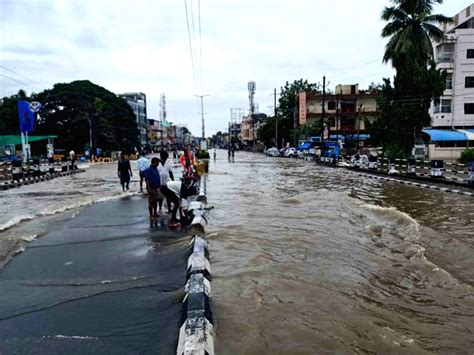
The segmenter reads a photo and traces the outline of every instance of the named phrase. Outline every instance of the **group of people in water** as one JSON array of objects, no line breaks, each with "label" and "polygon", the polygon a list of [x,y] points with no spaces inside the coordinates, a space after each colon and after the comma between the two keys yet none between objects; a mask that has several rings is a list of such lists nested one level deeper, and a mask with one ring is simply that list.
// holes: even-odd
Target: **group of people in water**
[{"label": "group of people in water", "polygon": [[[166,199],[167,211],[172,214],[168,226],[175,227],[187,224],[189,219],[187,211],[188,203],[188,197],[198,194],[198,189],[195,185],[194,156],[189,146],[178,160],[184,169],[183,178],[179,179],[175,179],[172,170],[173,165],[169,158],[169,154],[165,151],[161,151],[158,157],[152,157],[150,161],[144,154],[137,161],[137,167],[140,180],[139,179],[140,192],[146,192],[143,188],[144,183],[148,199],[148,206],[150,221],[151,224],[156,223],[163,208],[163,205]],[[118,163],[118,176],[124,192],[129,190],[130,180],[133,174],[130,162],[126,153],[122,153],[121,158]],[[179,210],[180,217],[178,221],[177,214]]]}]

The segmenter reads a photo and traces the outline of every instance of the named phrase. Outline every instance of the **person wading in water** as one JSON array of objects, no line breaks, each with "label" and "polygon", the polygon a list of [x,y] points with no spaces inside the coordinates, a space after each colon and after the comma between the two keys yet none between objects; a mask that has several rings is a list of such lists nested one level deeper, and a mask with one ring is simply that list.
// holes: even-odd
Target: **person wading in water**
[{"label": "person wading in water", "polygon": [[[168,181],[174,181],[174,178],[172,170],[172,165],[170,161],[168,160],[169,154],[165,151],[161,151],[160,153],[160,157],[161,163],[158,167],[158,170],[160,174],[160,179],[161,185],[160,189],[166,186]],[[168,213],[172,212],[171,211],[171,201],[167,198]],[[159,207],[160,211],[162,210],[163,200],[164,199],[160,199],[159,202]]]},{"label": "person wading in water", "polygon": [[158,170],[158,166],[160,162],[160,159],[156,157],[152,158],[150,167],[143,172],[144,178],[145,178],[148,197],[148,206],[150,218],[150,222],[152,223],[157,220],[159,216],[157,211],[158,201],[163,199],[160,190],[161,183],[160,178],[160,174]]},{"label": "person wading in water", "polygon": [[122,152],[121,155],[121,159],[118,163],[118,176],[119,178],[124,192],[129,190],[130,177],[133,176],[132,170],[131,167],[130,162],[128,159],[128,155]]}]

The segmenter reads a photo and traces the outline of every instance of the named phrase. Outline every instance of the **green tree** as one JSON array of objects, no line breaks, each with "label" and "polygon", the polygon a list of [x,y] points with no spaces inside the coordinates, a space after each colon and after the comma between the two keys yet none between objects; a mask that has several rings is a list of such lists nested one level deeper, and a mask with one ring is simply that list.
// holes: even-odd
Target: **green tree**
[{"label": "green tree", "polygon": [[392,0],[393,6],[384,8],[382,15],[382,19],[388,22],[382,31],[382,37],[389,38],[383,60],[391,62],[396,71],[392,86],[391,81],[385,78],[382,90],[382,96],[378,103],[380,113],[374,123],[369,127],[374,143],[382,145],[389,156],[405,156],[410,153],[414,143],[416,133],[430,124],[429,108],[432,101],[437,103],[445,88],[446,71],[437,70],[433,58],[432,41],[443,41],[444,33],[435,25],[452,20],[446,16],[432,14],[434,4],[440,4],[443,0]]},{"label": "green tree", "polygon": [[385,7],[382,13],[382,19],[388,22],[382,31],[382,37],[389,38],[383,60],[386,62],[391,61],[393,66],[397,69],[401,66],[405,65],[408,59],[422,65],[426,65],[433,56],[433,50],[432,41],[441,42],[444,38],[444,32],[436,25],[451,22],[452,19],[440,14],[432,14],[434,4],[441,4],[444,0],[391,0],[394,6],[389,7]]},{"label": "green tree", "polygon": [[37,94],[34,98],[44,104],[37,130],[39,134],[53,134],[58,135],[57,146],[81,151],[84,146],[89,144],[89,125],[92,126],[93,147],[99,147],[105,150],[113,150],[120,149],[129,150],[135,147],[139,147],[138,130],[135,115],[125,100],[118,97],[113,93],[86,80],[62,84],[55,84],[53,88]]},{"label": "green tree", "polygon": [[29,100],[29,98],[24,90],[20,90],[17,94],[9,97],[5,97],[1,100],[0,109],[0,135],[16,134],[20,134],[19,122],[18,107],[18,100]]},{"label": "green tree", "polygon": [[[299,138],[298,131],[294,132],[295,121],[293,120],[297,119],[297,97],[300,92],[313,92],[317,91],[317,84],[310,83],[306,80],[301,79],[295,80],[291,83],[287,81],[283,87],[281,87],[281,94],[278,103],[277,111],[278,127],[278,147],[281,147],[282,139],[285,143],[289,142],[293,144],[294,140]],[[265,124],[260,127],[258,133],[258,139],[268,146],[275,146],[275,117],[268,117]]]},{"label": "green tree", "polygon": [[306,80],[300,79],[292,82],[291,84],[287,81],[283,87],[281,87],[281,94],[278,103],[278,116],[289,120],[293,120],[293,114],[294,110],[297,110],[297,97],[300,92],[315,92],[318,88],[317,84],[310,83]]}]

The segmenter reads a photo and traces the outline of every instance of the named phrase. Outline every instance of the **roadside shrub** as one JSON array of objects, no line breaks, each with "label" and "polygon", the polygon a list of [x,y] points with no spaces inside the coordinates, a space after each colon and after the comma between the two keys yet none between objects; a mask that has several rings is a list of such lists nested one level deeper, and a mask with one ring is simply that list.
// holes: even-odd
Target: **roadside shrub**
[{"label": "roadside shrub", "polygon": [[198,159],[210,159],[210,155],[208,151],[201,151],[200,150]]},{"label": "roadside shrub", "polygon": [[461,164],[466,164],[471,161],[474,161],[474,148],[470,148],[472,149],[467,149],[463,151],[459,160]]}]

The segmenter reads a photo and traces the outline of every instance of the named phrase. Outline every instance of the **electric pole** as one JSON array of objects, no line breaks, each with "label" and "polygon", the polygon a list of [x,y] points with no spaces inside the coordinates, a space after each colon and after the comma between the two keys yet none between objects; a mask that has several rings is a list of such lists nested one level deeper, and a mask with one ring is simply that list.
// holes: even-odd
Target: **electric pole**
[{"label": "electric pole", "polygon": [[358,124],[357,135],[357,143],[356,152],[360,151],[359,150],[360,131],[360,127],[362,111],[363,104],[359,104]]},{"label": "electric pole", "polygon": [[323,91],[322,106],[321,125],[321,142],[323,141],[323,137],[325,112],[325,104],[326,86],[326,78],[327,77],[323,76]]},{"label": "electric pole", "polygon": [[274,109],[275,127],[275,146],[278,150],[278,123],[277,114],[276,97],[276,87],[274,90]]},{"label": "electric pole", "polygon": [[201,102],[201,108],[202,126],[202,139],[205,139],[205,123],[204,116],[203,101],[204,97],[207,97],[211,95],[193,95],[200,98]]},{"label": "electric pole", "polygon": [[339,139],[340,121],[339,106],[340,98],[339,94],[337,94],[336,97],[336,141],[337,143]]}]

